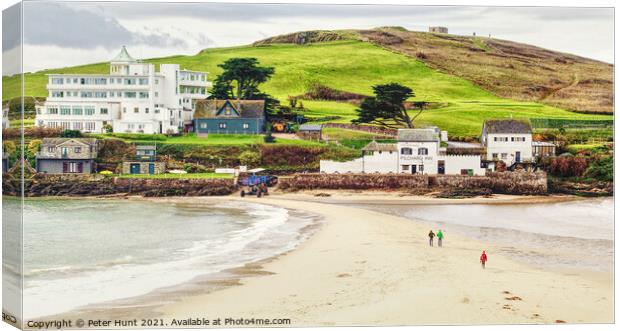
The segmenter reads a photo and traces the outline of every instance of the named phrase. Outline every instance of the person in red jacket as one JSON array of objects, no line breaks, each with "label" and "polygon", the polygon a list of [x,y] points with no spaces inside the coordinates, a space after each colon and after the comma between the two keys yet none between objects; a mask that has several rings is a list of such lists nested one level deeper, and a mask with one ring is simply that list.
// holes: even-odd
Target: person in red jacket
[{"label": "person in red jacket", "polygon": [[487,259],[488,259],[485,251],[483,251],[480,257],[480,262],[484,270],[485,266]]}]

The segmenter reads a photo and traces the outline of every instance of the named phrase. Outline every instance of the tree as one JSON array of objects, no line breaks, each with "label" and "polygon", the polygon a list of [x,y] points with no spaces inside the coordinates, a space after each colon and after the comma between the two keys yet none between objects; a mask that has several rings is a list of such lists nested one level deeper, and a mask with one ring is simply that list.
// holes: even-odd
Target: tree
[{"label": "tree", "polygon": [[417,114],[411,118],[405,106],[405,101],[409,98],[415,96],[413,90],[397,83],[391,83],[389,84],[379,85],[373,86],[375,96],[366,98],[362,102],[359,109],[356,110],[358,114],[358,119],[352,121],[357,124],[363,123],[376,124],[390,128],[397,128],[401,127],[414,128],[414,121],[422,112],[425,107],[421,107]]},{"label": "tree", "polygon": [[217,66],[223,68],[224,72],[216,78],[212,89],[210,98],[215,99],[232,99],[255,100],[265,100],[265,110],[268,121],[271,116],[279,105],[279,101],[268,94],[259,90],[258,86],[271,78],[275,71],[273,67],[260,67],[257,58],[232,58]]},{"label": "tree", "polygon": [[260,67],[257,58],[232,58],[217,66],[224,70],[222,74],[216,78],[212,92],[213,98],[230,99],[243,99],[250,100],[257,99],[253,96],[259,92],[258,85],[267,81],[273,75],[275,71],[273,67]]}]

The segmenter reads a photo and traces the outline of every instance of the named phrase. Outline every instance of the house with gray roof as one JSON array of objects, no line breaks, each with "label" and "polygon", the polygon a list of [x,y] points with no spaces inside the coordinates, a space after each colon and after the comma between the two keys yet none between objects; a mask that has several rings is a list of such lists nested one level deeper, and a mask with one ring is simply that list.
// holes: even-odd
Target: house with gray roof
[{"label": "house with gray roof", "polygon": [[321,140],[322,138],[322,130],[323,126],[320,124],[304,124],[300,125],[299,129],[296,135],[299,137],[303,139],[310,140]]},{"label": "house with gray roof", "polygon": [[43,138],[40,150],[36,155],[36,170],[41,173],[56,174],[75,174],[92,173],[94,170],[94,162],[98,153],[98,147],[97,140],[93,138]]},{"label": "house with gray roof", "polygon": [[482,131],[481,142],[486,150],[485,159],[491,169],[495,169],[495,164],[501,161],[509,167],[516,163],[527,163],[533,161],[532,137],[532,130],[531,125],[528,120],[514,119],[492,119],[484,121]]},{"label": "house with gray roof", "polygon": [[194,130],[199,135],[206,135],[210,133],[231,134],[259,134],[264,132],[265,118],[265,100],[214,100],[200,100],[196,102],[196,110],[194,116]]}]

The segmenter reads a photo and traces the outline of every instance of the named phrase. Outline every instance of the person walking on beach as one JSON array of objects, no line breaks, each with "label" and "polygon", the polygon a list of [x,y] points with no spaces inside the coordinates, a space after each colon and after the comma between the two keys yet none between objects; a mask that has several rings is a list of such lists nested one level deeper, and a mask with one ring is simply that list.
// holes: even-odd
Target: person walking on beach
[{"label": "person walking on beach", "polygon": [[429,244],[432,248],[433,244],[433,240],[435,236],[435,235],[431,229],[428,235],[429,239]]},{"label": "person walking on beach", "polygon": [[480,262],[482,266],[483,269],[485,269],[485,265],[487,260],[488,259],[485,251],[483,251],[480,257]]},{"label": "person walking on beach", "polygon": [[438,230],[437,234],[436,235],[438,239],[438,246],[441,247],[442,247],[442,240],[444,235],[443,234],[442,230]]}]

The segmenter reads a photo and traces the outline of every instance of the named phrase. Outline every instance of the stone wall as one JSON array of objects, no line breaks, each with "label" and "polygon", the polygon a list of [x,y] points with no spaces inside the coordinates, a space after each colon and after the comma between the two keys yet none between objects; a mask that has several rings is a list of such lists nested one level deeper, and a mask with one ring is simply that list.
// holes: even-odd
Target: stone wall
[{"label": "stone wall", "polygon": [[337,189],[399,190],[407,191],[460,190],[490,189],[493,193],[514,194],[530,194],[534,195],[547,194],[547,177],[545,172],[532,173],[528,172],[498,172],[483,176],[439,175],[379,174],[298,174],[289,178],[281,178],[279,187],[286,190]]},{"label": "stone wall", "polygon": [[[148,179],[107,177],[100,175],[48,175],[38,174],[24,182],[25,195],[33,197],[42,196],[95,196],[119,194],[132,194],[146,196],[197,196],[228,195],[234,193],[237,189],[233,179]],[[19,180],[5,176],[3,180],[4,195],[19,195],[21,186]]]},{"label": "stone wall", "polygon": [[413,190],[426,189],[428,186],[428,177],[424,175],[392,174],[297,174],[290,178],[281,178],[279,181],[279,187],[283,189],[293,190],[316,189],[367,189],[372,190],[391,189],[396,190],[400,189],[405,190]]}]

